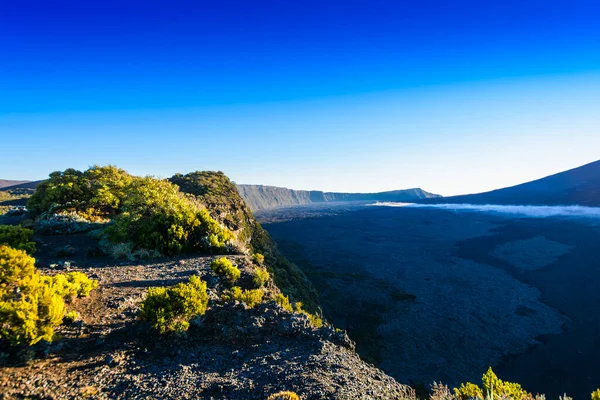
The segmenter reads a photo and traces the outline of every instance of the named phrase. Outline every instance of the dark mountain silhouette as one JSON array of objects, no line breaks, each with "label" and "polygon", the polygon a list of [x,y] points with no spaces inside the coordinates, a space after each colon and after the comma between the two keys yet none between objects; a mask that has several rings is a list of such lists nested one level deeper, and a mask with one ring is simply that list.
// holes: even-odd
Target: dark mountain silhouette
[{"label": "dark mountain silhouette", "polygon": [[580,167],[559,173],[540,179],[514,186],[477,194],[463,195],[431,199],[418,200],[422,203],[453,203],[519,205],[569,205],[600,206],[600,160]]}]

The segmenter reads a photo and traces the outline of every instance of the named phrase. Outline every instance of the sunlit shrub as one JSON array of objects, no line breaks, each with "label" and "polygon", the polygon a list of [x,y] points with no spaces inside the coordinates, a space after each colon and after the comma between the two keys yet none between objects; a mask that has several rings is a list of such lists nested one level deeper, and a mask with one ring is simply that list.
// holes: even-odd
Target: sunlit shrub
[{"label": "sunlit shrub", "polygon": [[505,382],[498,378],[490,367],[483,376],[482,379],[482,388],[472,383],[464,383],[458,388],[454,389],[455,394],[459,399],[464,400],[474,398],[478,398],[482,399],[487,398],[506,398],[514,400],[522,400],[532,396],[522,388],[519,383]]},{"label": "sunlit shrub", "polygon": [[212,270],[217,274],[223,277],[231,283],[232,283],[239,279],[241,275],[241,271],[237,267],[232,264],[230,260],[225,257],[221,257],[212,261],[210,265]]},{"label": "sunlit shrub", "polygon": [[[7,246],[0,246],[0,343],[5,343],[13,346],[25,344],[34,344],[42,340],[51,341],[54,335],[54,328],[62,323],[65,312],[65,296],[81,296],[86,295],[97,285],[97,281],[91,281],[83,273],[58,274],[59,278],[42,276],[37,271],[34,266],[34,259],[21,250],[12,249]],[[59,286],[62,290],[56,290]]]},{"label": "sunlit shrub", "polygon": [[161,333],[172,332],[180,332],[188,330],[190,320],[195,317],[205,314],[208,302],[208,298],[206,282],[202,281],[198,276],[191,276],[187,283],[180,283],[170,288],[161,287],[149,288],[147,296],[141,305],[141,318],[150,322],[154,328]]},{"label": "sunlit shrub", "polygon": [[111,217],[117,214],[127,186],[131,183],[132,178],[125,170],[110,166],[94,166],[83,172],[73,169],[51,173],[48,180],[40,183],[27,203],[27,208],[36,216],[46,212],[52,213],[69,212],[74,212],[88,220],[93,221],[97,218]]},{"label": "sunlit shrub", "polygon": [[293,312],[293,308],[290,302],[289,298],[281,293],[280,293],[276,295],[275,299],[276,303],[280,305],[281,307],[290,312]]},{"label": "sunlit shrub", "polygon": [[16,226],[0,225],[0,243],[9,246],[14,249],[24,250],[29,254],[33,254],[35,251],[36,245],[33,239],[33,232],[31,229],[27,229]]},{"label": "sunlit shrub", "polygon": [[323,320],[318,315],[310,313],[303,309],[303,304],[300,302],[296,302],[293,307],[288,297],[280,293],[274,297],[276,302],[276,303],[286,310],[290,312],[294,312],[306,315],[309,319],[311,323],[314,327],[318,328],[323,326]]},{"label": "sunlit shrub", "polygon": [[202,249],[218,251],[225,249],[227,242],[230,238],[231,234],[210,217],[205,209],[200,209],[180,192],[177,186],[166,181],[150,177],[135,178],[127,190],[126,195],[121,204],[122,213],[114,219],[114,223],[106,229],[108,239],[113,242],[130,242],[134,249],[142,248],[150,250],[155,250],[166,255],[175,255],[185,250]]},{"label": "sunlit shrub", "polygon": [[254,283],[256,287],[261,287],[265,285],[269,280],[270,279],[270,275],[268,271],[264,268],[258,267],[253,271],[252,276],[253,283]]},{"label": "sunlit shrub", "polygon": [[283,391],[276,393],[269,396],[267,400],[300,400],[300,398],[296,393],[289,391]]},{"label": "sunlit shrub", "polygon": [[262,265],[263,264],[265,259],[263,255],[259,253],[255,253],[251,255],[254,262],[260,265]]},{"label": "sunlit shrub", "polygon": [[455,396],[460,399],[465,400],[478,398],[479,399],[483,399],[483,392],[481,388],[477,385],[469,382],[465,383],[462,383],[459,388],[454,389]]},{"label": "sunlit shrub", "polygon": [[229,291],[228,291],[222,295],[222,300],[229,301],[233,300],[245,303],[248,307],[252,308],[261,303],[263,299],[264,295],[264,291],[262,289],[244,290],[237,286],[235,286]]},{"label": "sunlit shrub", "polygon": [[43,280],[54,289],[57,294],[66,299],[70,299],[76,297],[85,297],[89,295],[92,290],[98,287],[98,281],[88,278],[84,273],[75,271],[74,272],[62,273],[51,276],[43,277]]},{"label": "sunlit shrub", "polygon": [[71,324],[75,322],[79,317],[78,313],[75,311],[70,311],[65,314],[63,320],[64,323],[69,323]]},{"label": "sunlit shrub", "polygon": [[600,400],[600,389],[595,390],[597,391],[592,392],[591,397],[592,400]]}]

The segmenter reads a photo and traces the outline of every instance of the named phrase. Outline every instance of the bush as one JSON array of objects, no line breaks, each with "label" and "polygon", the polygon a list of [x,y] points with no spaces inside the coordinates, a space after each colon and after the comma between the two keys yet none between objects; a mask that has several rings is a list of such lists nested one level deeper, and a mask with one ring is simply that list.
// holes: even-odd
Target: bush
[{"label": "bush", "polygon": [[210,265],[213,271],[226,279],[231,283],[232,283],[239,279],[241,275],[241,273],[239,269],[231,263],[231,261],[225,257],[221,257],[216,259],[212,261]]},{"label": "bush", "polygon": [[27,203],[27,207],[33,215],[38,216],[45,212],[53,213],[68,212],[74,212],[88,220],[94,221],[98,219],[110,218],[118,213],[121,202],[125,195],[126,188],[132,181],[133,177],[123,170],[110,165],[105,167],[94,166],[83,172],[73,169],[51,173],[49,179],[39,184],[36,190]]},{"label": "bush", "polygon": [[254,253],[252,256],[253,261],[258,264],[261,265],[263,264],[265,259],[263,255],[259,253]]},{"label": "bush", "polygon": [[295,393],[290,391],[283,391],[276,393],[269,396],[267,400],[300,400],[299,396]]},{"label": "bush", "polygon": [[173,287],[169,288],[162,287],[150,288],[146,297],[141,306],[141,318],[150,322],[155,329],[161,333],[187,331],[191,319],[197,316],[204,315],[207,309],[208,299],[207,288],[206,283],[197,276],[191,276],[187,283],[180,283]]},{"label": "bush", "polygon": [[14,249],[23,250],[29,254],[33,254],[36,248],[36,244],[33,240],[33,232],[31,229],[27,229],[16,226],[0,225],[0,245],[5,244],[3,245],[9,246]]},{"label": "bush", "polygon": [[270,279],[270,275],[268,271],[264,268],[258,267],[253,272],[252,277],[253,283],[254,283],[256,287],[261,287],[265,285],[269,280]]},{"label": "bush", "polygon": [[483,376],[482,379],[482,383],[483,389],[472,383],[463,383],[459,388],[455,388],[454,391],[457,398],[464,400],[475,398],[484,399],[484,393],[486,398],[508,398],[514,400],[522,400],[532,396],[522,388],[520,384],[517,383],[505,382],[499,379],[490,367]]},{"label": "bush", "polygon": [[263,299],[264,295],[264,291],[262,289],[244,290],[237,286],[235,286],[229,291],[225,294],[222,295],[222,300],[229,301],[233,300],[238,301],[245,303],[248,307],[252,308],[261,303]]},{"label": "bush", "polygon": [[84,297],[88,296],[92,290],[98,287],[98,281],[90,279],[82,272],[69,272],[65,274],[57,274],[53,276],[49,276],[43,277],[43,279],[47,285],[53,288],[57,294],[66,299],[71,299],[77,297]]},{"label": "bush", "polygon": [[114,219],[114,224],[105,229],[108,239],[113,242],[131,242],[134,249],[141,248],[157,251],[166,255],[175,255],[185,250],[202,249],[219,251],[224,250],[228,241],[232,237],[230,232],[224,229],[208,215],[207,211],[198,207],[179,192],[178,187],[166,181],[150,177],[134,179],[127,191],[126,195],[121,204],[122,213]]},{"label": "bush", "polygon": [[591,394],[591,399],[594,400],[600,400],[600,389],[598,389]]},{"label": "bush", "polygon": [[7,288],[15,287],[18,283],[35,274],[36,270],[34,265],[35,263],[35,259],[28,255],[22,250],[17,250],[5,245],[0,245],[0,288],[9,289]]},{"label": "bush", "polygon": [[[83,273],[60,274],[54,277],[41,276],[34,267],[34,259],[21,250],[13,249],[7,246],[0,246],[0,343],[6,343],[13,346],[25,344],[32,345],[42,340],[51,341],[54,335],[54,328],[62,323],[65,312],[65,300],[63,294],[78,296],[86,295],[97,285],[97,281],[91,281]],[[63,286],[54,281],[59,282],[66,282]],[[56,290],[60,286],[62,291]]]},{"label": "bush", "polygon": [[323,326],[323,320],[317,315],[309,312],[303,309],[303,304],[300,302],[296,302],[293,307],[288,297],[280,293],[275,297],[276,303],[280,305],[284,309],[290,312],[294,312],[306,315],[309,319],[314,328],[318,328]]},{"label": "bush", "polygon": [[281,293],[279,293],[275,298],[276,303],[280,305],[281,307],[290,312],[293,312],[293,308],[290,302],[289,298]]}]

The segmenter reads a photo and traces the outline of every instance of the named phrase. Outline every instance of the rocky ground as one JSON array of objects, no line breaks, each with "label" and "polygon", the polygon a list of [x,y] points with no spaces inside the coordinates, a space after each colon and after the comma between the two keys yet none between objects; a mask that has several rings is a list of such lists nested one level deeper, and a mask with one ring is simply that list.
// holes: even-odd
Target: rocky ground
[{"label": "rocky ground", "polygon": [[[61,338],[50,346],[22,352],[17,361],[8,358],[0,369],[0,399],[137,398],[178,399],[204,398],[227,399],[262,399],[281,390],[294,390],[304,399],[389,399],[413,397],[412,391],[359,358],[346,334],[329,326],[314,329],[305,316],[288,312],[272,301],[263,303],[251,310],[241,303],[218,304],[225,286],[209,267],[212,256],[198,256],[145,263],[118,262],[98,255],[94,240],[84,235],[38,237],[38,264],[43,273],[50,274],[67,270],[80,270],[99,281],[100,286],[89,297],[76,300],[69,306],[81,315],[82,320],[59,329]],[[158,337],[145,323],[138,321],[139,305],[148,287],[171,285],[183,281],[195,273],[207,281],[210,300],[209,309],[203,318],[196,321],[187,334]],[[249,279],[250,261],[244,256],[230,257],[242,269],[242,279]],[[266,292],[279,290],[270,282]]]}]

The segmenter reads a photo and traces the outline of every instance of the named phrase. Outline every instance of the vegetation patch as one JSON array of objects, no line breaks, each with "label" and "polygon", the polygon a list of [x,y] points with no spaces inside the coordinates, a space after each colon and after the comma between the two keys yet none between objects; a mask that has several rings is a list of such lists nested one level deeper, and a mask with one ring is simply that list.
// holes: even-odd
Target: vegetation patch
[{"label": "vegetation patch", "polygon": [[300,400],[300,398],[295,392],[287,391],[283,391],[273,394],[268,397],[268,400]]},{"label": "vegetation patch", "polygon": [[263,286],[268,282],[270,278],[270,274],[269,273],[266,269],[261,267],[258,267],[253,271],[252,276],[252,280],[255,286],[259,288]]},{"label": "vegetation patch", "polygon": [[171,288],[159,287],[149,289],[146,297],[141,306],[141,318],[150,322],[154,328],[162,334],[169,332],[180,332],[187,331],[189,327],[191,319],[205,314],[208,303],[207,284],[197,276],[191,276],[187,283],[180,283]]},{"label": "vegetation patch", "polygon": [[224,278],[229,282],[232,283],[238,280],[241,275],[241,271],[237,267],[232,264],[230,260],[225,257],[221,257],[212,261],[210,265],[213,272]]},{"label": "vegetation patch", "polygon": [[36,244],[33,240],[33,230],[16,226],[0,225],[0,245],[5,245],[14,249],[23,250],[29,254],[33,254],[36,248]]},{"label": "vegetation patch", "polygon": [[34,266],[35,260],[24,251],[0,245],[0,342],[12,346],[25,345],[31,345],[43,340],[50,342],[54,336],[54,328],[62,323],[66,310],[65,300],[69,300],[75,297],[87,296],[97,285],[97,281],[91,280],[81,272],[72,272],[68,274],[58,274],[52,277],[40,275]]},{"label": "vegetation patch", "polygon": [[476,399],[501,399],[522,400],[533,397],[527,392],[517,383],[506,382],[499,379],[490,367],[483,376],[482,379],[482,387],[472,383],[464,383],[458,388],[454,388],[454,393],[457,398],[461,400]]},{"label": "vegetation patch", "polygon": [[239,286],[235,286],[228,290],[222,296],[223,301],[237,301],[242,302],[248,306],[248,307],[252,308],[261,303],[265,294],[262,289],[242,290]]}]

